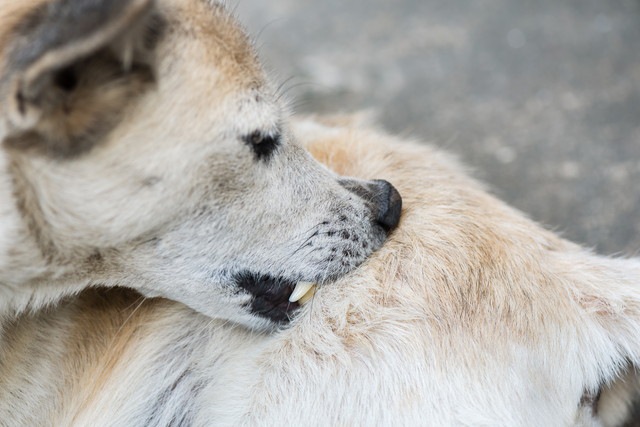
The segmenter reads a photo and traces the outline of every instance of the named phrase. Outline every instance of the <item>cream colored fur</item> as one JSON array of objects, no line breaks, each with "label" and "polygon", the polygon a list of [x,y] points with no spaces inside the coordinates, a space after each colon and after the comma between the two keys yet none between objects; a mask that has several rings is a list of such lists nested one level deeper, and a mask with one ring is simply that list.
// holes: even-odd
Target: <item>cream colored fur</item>
[{"label": "cream colored fur", "polygon": [[402,141],[340,118],[298,121],[294,130],[316,156],[338,172],[363,177],[380,176],[393,180],[404,194],[405,206],[401,226],[363,266],[341,280],[321,288],[289,327],[273,335],[257,334],[226,323],[209,320],[177,304],[159,300],[145,300],[113,290],[67,302],[58,310],[22,319],[4,334],[11,342],[0,363],[1,393],[11,392],[20,399],[0,398],[0,419],[19,419],[21,425],[67,425],[90,426],[161,425],[242,425],[324,425],[615,426],[623,422],[638,385],[631,366],[640,362],[640,262],[636,259],[616,259],[599,256],[551,234],[486,192],[452,157],[431,147]]},{"label": "cream colored fur", "polygon": [[0,320],[28,310],[36,310],[93,286],[121,286],[134,288],[148,296],[161,296],[181,302],[208,316],[234,321],[258,329],[272,329],[293,313],[287,299],[297,281],[326,283],[352,270],[383,242],[398,216],[385,217],[385,195],[393,196],[389,183],[356,181],[333,174],[310,157],[290,134],[287,108],[265,74],[246,35],[221,4],[206,0],[8,0],[0,2]]},{"label": "cream colored fur", "polygon": [[[452,157],[431,147],[399,140],[345,118],[306,119],[291,124],[243,33],[219,5],[199,0],[122,0],[112,19],[47,52],[30,51],[33,32],[43,21],[31,14],[46,0],[2,1],[0,37],[0,133],[3,143],[0,153],[0,426],[336,425],[611,426],[622,424],[639,387],[633,367],[640,364],[640,260],[601,257],[546,231],[486,192]],[[274,326],[246,309],[252,297],[236,288],[232,272],[249,268],[294,280],[311,278],[326,282],[290,325],[271,335],[255,331]],[[370,224],[371,208],[341,185],[337,173],[365,179],[384,178],[393,181],[405,198],[400,228],[360,268],[353,270],[385,237]],[[372,244],[342,267],[348,253],[334,259],[299,250],[312,224],[337,223],[349,213],[347,228]],[[246,138],[257,130],[266,135],[280,132],[283,146],[271,163],[257,163]],[[139,38],[158,13],[168,25],[154,49]],[[344,240],[329,237],[317,243],[322,255],[337,247],[356,250]],[[314,163],[297,142],[299,138],[333,172]],[[76,86],[64,70],[69,64],[85,72]],[[147,299],[118,285],[177,300]],[[107,117],[107,131],[93,133],[95,121]]]}]

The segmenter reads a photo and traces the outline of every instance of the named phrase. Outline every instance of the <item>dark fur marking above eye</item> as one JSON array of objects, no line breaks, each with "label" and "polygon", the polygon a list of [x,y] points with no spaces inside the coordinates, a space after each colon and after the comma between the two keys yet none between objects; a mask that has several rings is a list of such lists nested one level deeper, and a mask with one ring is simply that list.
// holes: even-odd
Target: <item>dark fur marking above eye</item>
[{"label": "dark fur marking above eye", "polygon": [[243,137],[243,141],[250,146],[258,160],[268,160],[276,149],[281,145],[281,135],[278,133],[272,134],[255,131],[247,136]]}]

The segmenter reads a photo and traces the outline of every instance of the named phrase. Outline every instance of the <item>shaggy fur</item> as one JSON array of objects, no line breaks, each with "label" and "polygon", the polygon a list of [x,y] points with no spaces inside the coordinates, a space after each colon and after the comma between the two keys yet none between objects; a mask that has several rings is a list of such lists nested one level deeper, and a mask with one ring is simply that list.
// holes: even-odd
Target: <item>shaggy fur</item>
[{"label": "shaggy fur", "polygon": [[294,130],[317,158],[338,172],[365,178],[379,176],[392,180],[404,194],[405,206],[401,224],[385,245],[361,267],[342,279],[321,288],[288,328],[269,336],[201,316],[180,305],[162,300],[145,300],[117,290],[87,293],[53,311],[24,317],[5,330],[0,361],[0,420],[12,420],[21,425],[300,425],[616,426],[623,423],[638,384],[632,368],[640,363],[640,260],[601,257],[548,232],[486,192],[453,158],[437,149],[402,141],[341,118],[299,121]]},{"label": "shaggy fur", "polygon": [[[623,423],[638,386],[634,370],[640,361],[640,260],[599,257],[546,231],[491,196],[450,157],[432,148],[400,141],[342,118],[300,121],[292,125],[242,30],[219,3],[201,0],[19,0],[0,4],[0,403],[0,426],[293,425],[362,425],[613,426]],[[323,286],[288,327],[283,326],[299,307],[287,300],[297,281],[317,281]],[[337,174],[392,180],[405,196],[402,223],[381,249],[354,271],[382,243],[398,222],[399,196],[387,182],[341,178]],[[313,160],[296,140],[300,139],[332,171]],[[272,336],[257,331],[282,327]]]}]

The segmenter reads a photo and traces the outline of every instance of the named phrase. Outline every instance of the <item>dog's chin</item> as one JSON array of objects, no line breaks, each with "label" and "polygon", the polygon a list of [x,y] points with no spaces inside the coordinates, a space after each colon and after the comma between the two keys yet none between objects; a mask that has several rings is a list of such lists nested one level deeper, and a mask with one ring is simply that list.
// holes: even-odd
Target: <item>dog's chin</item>
[{"label": "dog's chin", "polygon": [[233,280],[235,285],[250,295],[251,299],[247,303],[247,307],[252,315],[267,322],[273,328],[284,326],[292,320],[299,308],[311,298],[315,291],[315,282],[297,281],[287,278],[244,271],[234,275]]}]

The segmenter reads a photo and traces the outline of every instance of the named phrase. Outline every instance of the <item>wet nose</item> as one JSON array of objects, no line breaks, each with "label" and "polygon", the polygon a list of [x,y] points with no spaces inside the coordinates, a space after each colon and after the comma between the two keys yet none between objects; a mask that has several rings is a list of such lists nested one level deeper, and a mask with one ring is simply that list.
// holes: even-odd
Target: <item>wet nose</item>
[{"label": "wet nose", "polygon": [[386,231],[389,232],[396,228],[400,220],[402,205],[402,199],[399,193],[394,186],[385,180],[375,180],[376,190],[376,210],[375,214],[377,223]]}]

